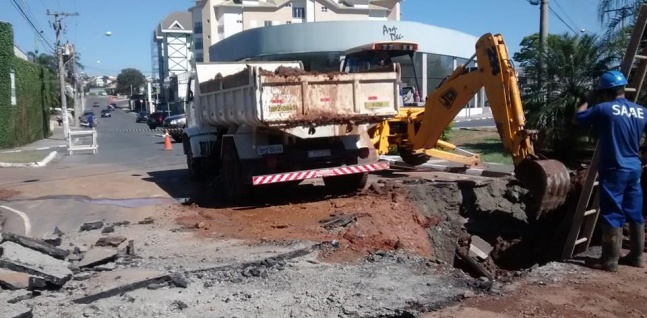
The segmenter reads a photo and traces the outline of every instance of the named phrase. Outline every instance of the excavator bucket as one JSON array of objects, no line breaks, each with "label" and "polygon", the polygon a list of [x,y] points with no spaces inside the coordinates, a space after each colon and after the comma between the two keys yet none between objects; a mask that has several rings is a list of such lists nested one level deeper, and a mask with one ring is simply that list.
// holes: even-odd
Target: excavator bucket
[{"label": "excavator bucket", "polygon": [[570,189],[570,176],[568,171],[564,164],[556,160],[546,160],[524,159],[515,169],[516,178],[530,191],[535,200],[532,210],[536,212],[536,219],[540,218],[547,213],[555,210],[564,204],[568,193]]}]

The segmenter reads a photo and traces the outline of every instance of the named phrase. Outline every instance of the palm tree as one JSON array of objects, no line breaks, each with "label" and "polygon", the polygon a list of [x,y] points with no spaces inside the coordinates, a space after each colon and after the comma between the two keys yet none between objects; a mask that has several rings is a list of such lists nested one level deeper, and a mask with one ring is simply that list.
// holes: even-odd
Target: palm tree
[{"label": "palm tree", "polygon": [[[615,29],[619,26],[622,26],[624,22],[629,22],[629,24],[633,24],[636,16],[641,4],[646,3],[647,1],[643,0],[600,0],[598,7],[598,20],[609,29]],[[613,12],[617,13],[614,15],[609,15]]]},{"label": "palm tree", "polygon": [[[571,35],[567,33],[560,35],[549,35],[548,43],[544,56],[544,60],[552,62],[547,64],[543,74],[544,88],[544,101],[539,101],[537,93],[531,93],[523,96],[529,125],[544,132],[544,146],[551,149],[559,156],[568,156],[574,150],[572,146],[582,132],[571,126],[569,122],[581,97],[586,95],[600,75],[611,67],[615,57],[604,40],[595,35],[588,34],[580,35]],[[524,73],[535,79],[539,69],[538,61],[539,53],[537,41],[526,41],[526,45],[532,45],[521,49],[525,54],[516,54],[514,59],[524,66]],[[531,91],[537,92],[536,84],[530,84]]]}]

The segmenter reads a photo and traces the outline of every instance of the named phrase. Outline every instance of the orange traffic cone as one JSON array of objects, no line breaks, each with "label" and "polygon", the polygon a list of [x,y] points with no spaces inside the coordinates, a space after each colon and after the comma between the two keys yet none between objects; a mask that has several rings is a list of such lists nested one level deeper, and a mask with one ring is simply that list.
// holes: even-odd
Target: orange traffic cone
[{"label": "orange traffic cone", "polygon": [[165,130],[164,143],[164,149],[165,151],[172,150],[171,139],[170,141],[170,136],[167,129]]}]

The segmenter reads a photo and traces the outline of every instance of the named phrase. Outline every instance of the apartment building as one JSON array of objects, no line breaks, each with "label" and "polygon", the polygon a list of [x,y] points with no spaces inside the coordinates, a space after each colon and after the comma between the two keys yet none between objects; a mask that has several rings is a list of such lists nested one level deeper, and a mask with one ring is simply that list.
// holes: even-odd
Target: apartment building
[{"label": "apartment building", "polygon": [[194,40],[193,51],[197,62],[210,61],[214,59],[209,56],[209,47],[226,38],[245,30],[261,27],[286,24],[327,21],[359,20],[400,21],[400,0],[266,0],[198,0],[195,5],[189,9],[193,20],[193,32]]},{"label": "apartment building", "polygon": [[160,22],[153,33],[151,48],[153,75],[160,81],[164,81],[171,75],[186,72],[190,69],[189,60],[189,53],[191,49],[192,39],[192,20],[190,12],[172,12]]}]

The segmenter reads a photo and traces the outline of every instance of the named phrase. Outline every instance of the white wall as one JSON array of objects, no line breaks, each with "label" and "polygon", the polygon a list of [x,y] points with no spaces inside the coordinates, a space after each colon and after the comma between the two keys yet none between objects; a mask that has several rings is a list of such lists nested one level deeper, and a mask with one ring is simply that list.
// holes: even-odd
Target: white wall
[{"label": "white wall", "polygon": [[[243,31],[243,25],[242,21],[243,17],[242,12],[242,8],[223,7],[222,10],[223,10],[222,19],[217,21],[225,26],[224,27],[223,38],[226,38],[242,31]],[[238,22],[241,21],[241,23]]]},{"label": "white wall", "polygon": [[315,0],[306,0],[307,3],[306,4],[305,12],[306,16],[306,22],[314,22],[316,13],[315,12]]}]

